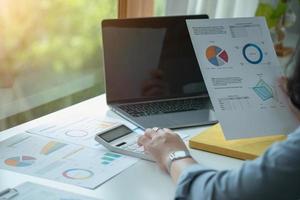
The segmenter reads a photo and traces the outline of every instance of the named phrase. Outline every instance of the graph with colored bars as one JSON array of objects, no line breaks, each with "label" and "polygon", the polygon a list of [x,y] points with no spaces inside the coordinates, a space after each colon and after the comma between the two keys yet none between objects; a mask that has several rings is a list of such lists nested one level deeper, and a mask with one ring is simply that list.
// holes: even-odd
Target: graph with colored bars
[{"label": "graph with colored bars", "polygon": [[67,144],[62,143],[55,141],[51,141],[47,143],[42,149],[40,153],[44,155],[48,155],[55,152],[56,151],[57,151],[62,148],[66,146]]},{"label": "graph with colored bars", "polygon": [[206,50],[206,57],[208,61],[212,64],[216,66],[221,66],[227,63],[228,63],[228,55],[226,51],[221,48],[217,46],[209,46]]},{"label": "graph with colored bars", "polygon": [[0,149],[0,169],[4,169],[16,172],[48,179],[69,184],[80,186],[86,188],[93,189],[104,182],[137,162],[137,159],[121,155],[102,149],[87,148],[81,145],[71,144],[56,141],[46,137],[35,136],[27,133],[20,134],[1,142]]},{"label": "graph with colored bars", "polygon": [[254,92],[264,101],[268,100],[269,99],[274,97],[272,88],[263,80],[262,79],[255,85],[257,86],[253,87]]},{"label": "graph with colored bars", "polygon": [[121,155],[109,152],[110,153],[106,153],[102,156],[101,160],[101,164],[105,165],[109,165],[110,164],[117,159],[123,156],[121,156]]}]

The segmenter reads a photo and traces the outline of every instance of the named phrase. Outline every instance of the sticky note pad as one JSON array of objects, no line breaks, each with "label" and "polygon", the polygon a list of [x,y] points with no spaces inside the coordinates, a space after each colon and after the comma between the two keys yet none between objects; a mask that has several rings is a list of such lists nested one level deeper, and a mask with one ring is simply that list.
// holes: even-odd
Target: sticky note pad
[{"label": "sticky note pad", "polygon": [[250,160],[254,159],[264,153],[265,150],[269,147],[275,142],[285,140],[287,135],[279,135],[259,137],[246,139],[226,140],[221,127],[220,124],[216,124],[199,134],[195,136],[189,140],[189,146],[192,148],[206,151],[227,156],[244,160]]}]

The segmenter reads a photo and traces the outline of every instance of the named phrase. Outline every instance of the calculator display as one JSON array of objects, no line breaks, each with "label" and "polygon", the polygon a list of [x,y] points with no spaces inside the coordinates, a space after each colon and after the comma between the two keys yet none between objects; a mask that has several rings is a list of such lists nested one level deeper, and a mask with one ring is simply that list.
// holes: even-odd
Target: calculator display
[{"label": "calculator display", "polygon": [[99,138],[100,137],[107,142],[111,142],[117,139],[126,135],[127,135],[133,131],[127,127],[123,125],[122,125],[120,126],[119,126],[113,129],[101,134],[99,134]]}]

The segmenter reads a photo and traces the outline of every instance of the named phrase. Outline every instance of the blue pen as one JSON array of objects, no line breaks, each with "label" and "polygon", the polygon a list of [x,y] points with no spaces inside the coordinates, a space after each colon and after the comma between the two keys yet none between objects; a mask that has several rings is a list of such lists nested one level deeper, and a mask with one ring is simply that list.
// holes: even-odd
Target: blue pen
[{"label": "blue pen", "polygon": [[0,200],[7,200],[11,199],[16,196],[18,195],[18,191],[15,189],[7,189],[1,192],[0,193]]}]

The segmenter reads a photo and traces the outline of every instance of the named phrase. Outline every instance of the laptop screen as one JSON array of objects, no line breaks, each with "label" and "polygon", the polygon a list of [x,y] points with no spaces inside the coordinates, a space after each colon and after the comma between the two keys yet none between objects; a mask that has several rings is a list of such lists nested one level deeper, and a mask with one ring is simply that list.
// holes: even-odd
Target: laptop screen
[{"label": "laptop screen", "polygon": [[186,25],[185,19],[208,18],[208,15],[198,15],[196,16],[179,16],[150,18],[107,20],[102,22],[102,27],[105,69],[107,102],[112,103],[116,103],[135,102],[149,100],[196,96],[208,94],[196,59],[196,58]]}]

